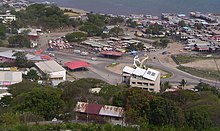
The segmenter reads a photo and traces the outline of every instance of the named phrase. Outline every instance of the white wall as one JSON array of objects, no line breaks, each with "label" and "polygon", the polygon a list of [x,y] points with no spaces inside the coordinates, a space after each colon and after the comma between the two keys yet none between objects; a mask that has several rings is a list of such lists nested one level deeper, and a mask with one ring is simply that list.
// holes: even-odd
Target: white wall
[{"label": "white wall", "polygon": [[66,80],[66,71],[60,71],[58,72],[54,72],[49,74],[51,79],[54,79],[62,77],[62,80]]}]

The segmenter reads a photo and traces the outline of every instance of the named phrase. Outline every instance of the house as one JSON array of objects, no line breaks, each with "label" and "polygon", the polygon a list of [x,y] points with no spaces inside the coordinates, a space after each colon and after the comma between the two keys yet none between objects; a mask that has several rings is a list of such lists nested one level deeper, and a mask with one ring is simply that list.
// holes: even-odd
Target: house
[{"label": "house", "polygon": [[136,69],[126,66],[123,68],[122,75],[122,82],[131,86],[132,87],[136,88],[140,88],[151,92],[159,92],[160,90],[160,78],[161,74],[160,72],[153,69],[149,68],[147,70],[137,67]]},{"label": "house", "polygon": [[6,87],[17,83],[22,82],[22,72],[18,71],[0,71],[0,86],[2,87]]},{"label": "house", "polygon": [[107,105],[94,104],[83,102],[77,102],[76,106],[74,110],[76,113],[76,120],[80,120],[95,121],[101,123],[105,123],[107,122],[116,125],[124,125],[124,109],[121,107],[119,107]]},{"label": "house", "polygon": [[39,62],[35,63],[35,65],[40,73],[42,74],[42,76],[46,74],[46,76],[47,74],[52,83],[57,83],[53,86],[60,84],[58,83],[62,82],[66,80],[66,70],[60,65],[55,61],[53,60],[49,60],[51,61],[47,61]]}]

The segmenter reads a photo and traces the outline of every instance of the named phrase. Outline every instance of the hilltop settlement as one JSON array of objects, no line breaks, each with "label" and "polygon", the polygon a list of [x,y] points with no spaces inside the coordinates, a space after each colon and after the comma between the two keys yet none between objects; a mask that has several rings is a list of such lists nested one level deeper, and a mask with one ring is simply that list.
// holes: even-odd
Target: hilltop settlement
[{"label": "hilltop settlement", "polygon": [[0,0],[0,9],[0,130],[127,130],[199,130],[220,130],[220,73],[219,69],[220,61],[220,14],[206,13],[194,11],[188,14],[170,13],[162,13],[160,17],[146,14],[132,14],[128,16],[109,14],[98,14],[77,9],[61,8],[52,3],[46,2],[37,4],[24,0]]}]

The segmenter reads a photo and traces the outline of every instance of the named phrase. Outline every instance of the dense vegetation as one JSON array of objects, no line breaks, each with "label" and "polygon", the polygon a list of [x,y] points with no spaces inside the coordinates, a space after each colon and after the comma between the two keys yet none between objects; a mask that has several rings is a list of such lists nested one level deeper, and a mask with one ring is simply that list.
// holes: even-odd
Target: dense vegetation
[{"label": "dense vegetation", "polygon": [[87,34],[86,34],[82,32],[75,32],[67,34],[65,38],[67,39],[65,40],[68,40],[70,42],[79,42],[83,41],[87,39]]},{"label": "dense vegetation", "polygon": [[[106,104],[125,107],[125,119],[127,123],[132,125],[135,124],[140,125],[141,130],[160,130],[160,128],[164,128],[176,130],[200,130],[220,127],[220,93],[214,88],[206,84],[202,83],[195,87],[200,91],[194,92],[185,90],[181,90],[173,92],[167,92],[160,94],[149,93],[149,92],[139,89],[132,88],[128,88],[124,85],[114,86],[108,84],[100,80],[94,79],[81,79],[73,82],[66,82],[59,84],[57,88],[51,88],[53,87],[39,85],[34,82],[25,81],[21,83],[11,86],[9,92],[12,93],[12,97],[4,97],[0,102],[1,107],[0,110],[1,114],[0,121],[1,125],[6,127],[10,125],[22,124],[29,122],[33,122],[45,120],[51,120],[55,117],[64,121],[75,119],[73,110],[77,101],[82,101],[92,103]],[[62,124],[57,126],[54,125],[42,126],[37,127],[40,129],[54,128],[73,129],[85,129],[85,128],[93,130],[105,128],[105,125],[82,125],[73,124],[68,126]],[[93,94],[88,91],[93,88],[103,88],[99,94]],[[18,128],[35,129],[35,126],[23,126],[9,126],[11,127]],[[124,128],[111,126],[110,129],[120,128],[124,131]],[[129,128],[127,130],[133,130],[135,129]]]},{"label": "dense vegetation", "polygon": [[20,25],[25,26],[33,26],[42,27],[48,29],[52,29],[62,27],[69,25],[70,25],[70,21],[68,16],[63,14],[65,13],[58,7],[54,5],[35,4],[34,4],[27,7],[26,10],[22,10],[15,13],[15,16],[16,14],[18,20],[15,20],[21,23],[20,24]]}]

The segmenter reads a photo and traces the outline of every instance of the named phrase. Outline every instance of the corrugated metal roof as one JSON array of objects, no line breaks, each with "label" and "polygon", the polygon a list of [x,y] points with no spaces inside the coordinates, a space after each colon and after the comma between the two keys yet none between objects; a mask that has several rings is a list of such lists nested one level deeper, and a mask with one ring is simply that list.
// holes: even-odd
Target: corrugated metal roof
[{"label": "corrugated metal roof", "polygon": [[102,107],[99,113],[99,115],[110,116],[118,117],[122,117],[124,110],[122,107],[110,106],[106,105]]},{"label": "corrugated metal roof", "polygon": [[84,102],[77,102],[77,104],[75,108],[75,110],[76,112],[85,113],[97,115],[107,116],[118,117],[122,117],[123,113],[124,113],[124,109],[121,107],[112,106],[106,105],[92,104]]},{"label": "corrugated metal roof", "polygon": [[84,61],[83,61],[77,60],[79,61],[73,61],[64,63],[64,65],[73,70],[76,69],[84,67],[86,67],[90,66],[90,64]]},{"label": "corrugated metal roof", "polygon": [[0,82],[21,82],[22,80],[22,72],[18,71],[0,71]]},{"label": "corrugated metal roof", "polygon": [[47,61],[39,62],[35,63],[35,64],[39,69],[45,73],[50,73],[62,71],[66,71],[64,68],[55,61],[53,60],[49,60],[51,61]]}]

